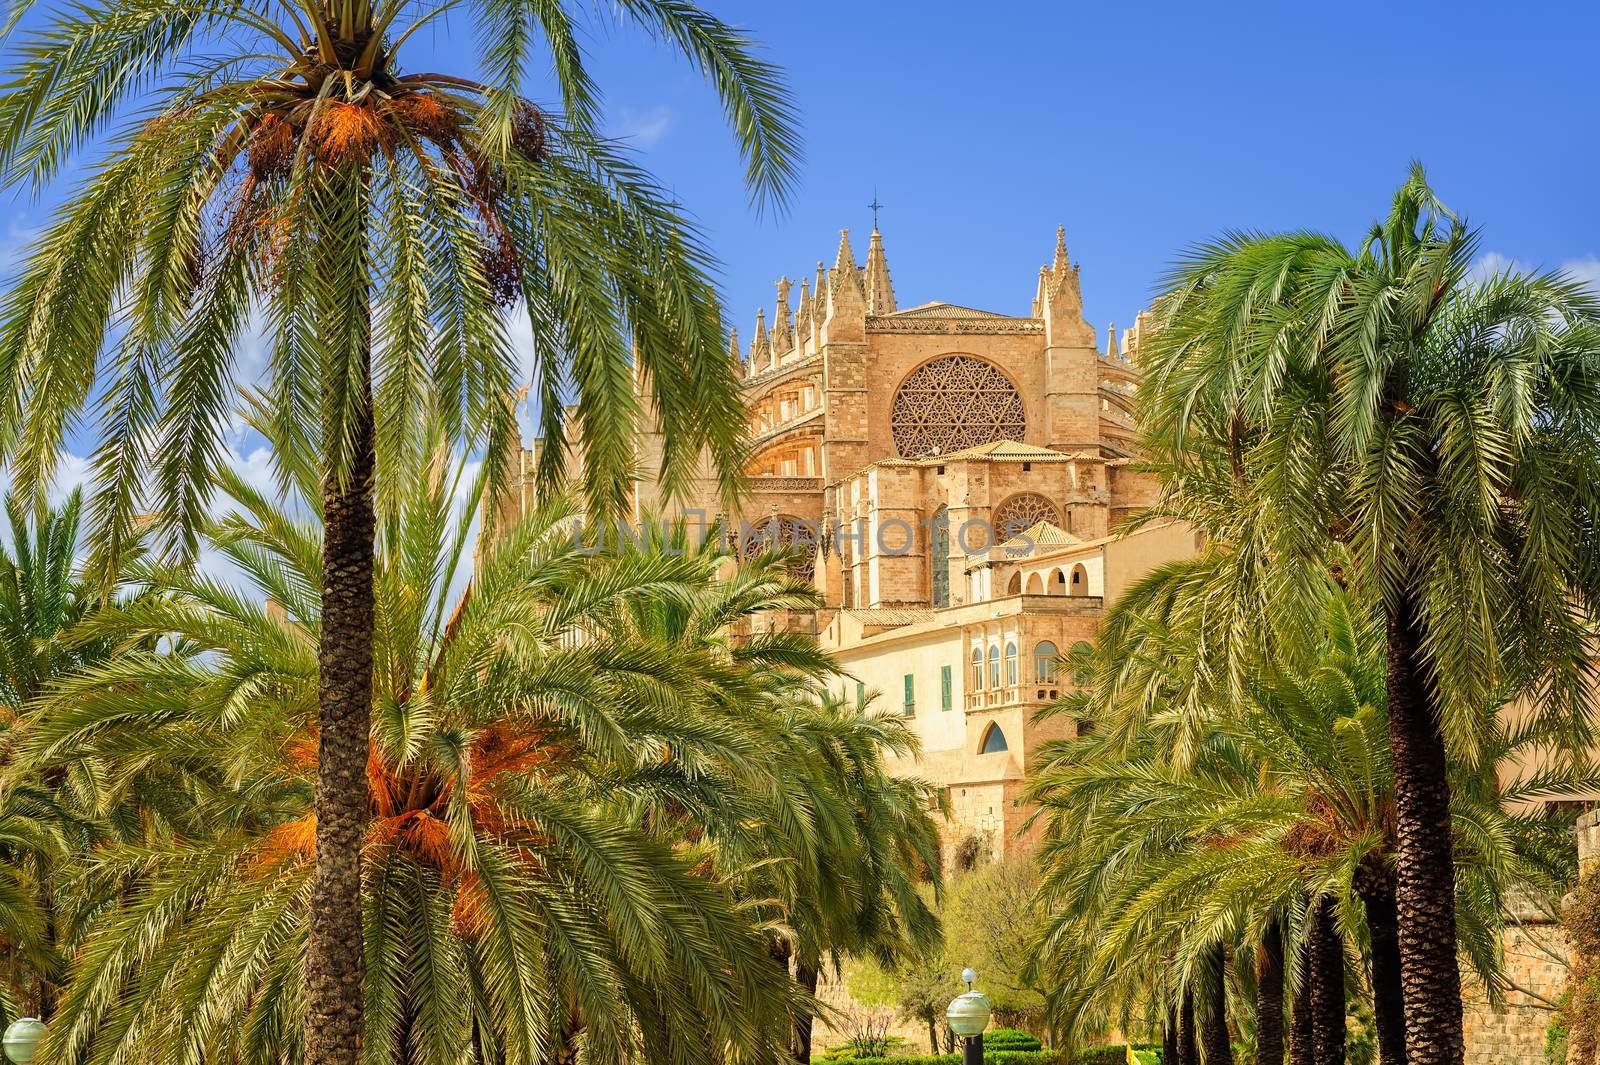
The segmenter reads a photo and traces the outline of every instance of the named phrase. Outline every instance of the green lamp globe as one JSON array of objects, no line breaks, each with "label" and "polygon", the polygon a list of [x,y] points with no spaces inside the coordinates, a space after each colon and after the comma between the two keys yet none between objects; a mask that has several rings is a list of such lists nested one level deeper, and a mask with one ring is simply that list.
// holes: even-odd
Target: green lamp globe
[{"label": "green lamp globe", "polygon": [[991,1003],[985,994],[975,990],[969,990],[952,1000],[946,1009],[946,1017],[950,1028],[955,1034],[964,1038],[980,1035],[987,1027],[991,1014]]},{"label": "green lamp globe", "polygon": [[34,1061],[37,1047],[47,1027],[38,1018],[24,1017],[13,1022],[6,1030],[0,1043],[3,1047],[6,1058],[15,1065],[30,1065]]}]

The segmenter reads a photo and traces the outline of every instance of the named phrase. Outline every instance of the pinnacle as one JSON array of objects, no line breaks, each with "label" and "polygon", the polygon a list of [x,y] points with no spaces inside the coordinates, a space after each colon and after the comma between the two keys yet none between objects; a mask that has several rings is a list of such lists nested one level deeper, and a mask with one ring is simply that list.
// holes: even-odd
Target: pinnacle
[{"label": "pinnacle", "polygon": [[892,314],[897,308],[893,287],[880,233],[875,226],[871,235],[867,260],[865,284],[868,314]]},{"label": "pinnacle", "polygon": [[840,241],[834,270],[841,270],[853,272],[856,268],[855,258],[849,240],[849,229],[840,229]]}]

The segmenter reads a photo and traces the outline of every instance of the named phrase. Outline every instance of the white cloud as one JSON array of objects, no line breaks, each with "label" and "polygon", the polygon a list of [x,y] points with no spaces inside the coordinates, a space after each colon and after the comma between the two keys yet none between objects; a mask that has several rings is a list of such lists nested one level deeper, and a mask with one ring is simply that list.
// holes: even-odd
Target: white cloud
[{"label": "white cloud", "polygon": [[1475,260],[1469,268],[1468,277],[1472,282],[1481,282],[1508,271],[1522,268],[1517,260],[1495,251],[1488,251]]},{"label": "white cloud", "polygon": [[[1487,251],[1471,264],[1468,274],[1470,281],[1482,281],[1509,270],[1524,271],[1538,269],[1537,265],[1531,265],[1527,262],[1496,251]],[[1557,268],[1561,272],[1585,283],[1600,292],[1600,255],[1590,254],[1561,262]]]},{"label": "white cloud", "polygon": [[675,117],[672,109],[664,104],[644,109],[621,108],[617,111],[615,120],[612,124],[613,136],[633,142],[635,147],[648,148],[658,143],[667,135],[674,123]]},{"label": "white cloud", "polygon": [[1595,290],[1600,291],[1600,256],[1592,255],[1569,260],[1563,262],[1560,267],[1562,271],[1582,281]]}]

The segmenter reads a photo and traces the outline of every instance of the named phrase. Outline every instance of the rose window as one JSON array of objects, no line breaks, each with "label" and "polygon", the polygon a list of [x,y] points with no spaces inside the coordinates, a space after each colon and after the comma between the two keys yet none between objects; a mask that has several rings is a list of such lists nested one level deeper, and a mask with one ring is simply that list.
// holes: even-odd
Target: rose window
[{"label": "rose window", "polygon": [[1011,381],[995,365],[973,356],[955,355],[931,360],[908,375],[895,394],[890,412],[893,440],[899,457],[916,458],[948,453],[1005,439],[1022,440],[1026,430],[1026,417],[1022,399]]},{"label": "rose window", "polygon": [[787,568],[792,577],[810,582],[815,574],[813,557],[819,543],[819,531],[814,524],[785,515],[778,515],[759,521],[752,529],[748,528],[741,555],[747,558],[767,551],[786,550],[796,553]]},{"label": "rose window", "polygon": [[994,512],[993,523],[998,537],[1002,540],[1010,539],[1044,520],[1059,525],[1059,516],[1055,507],[1043,496],[1031,493],[1022,493],[1007,500]]}]

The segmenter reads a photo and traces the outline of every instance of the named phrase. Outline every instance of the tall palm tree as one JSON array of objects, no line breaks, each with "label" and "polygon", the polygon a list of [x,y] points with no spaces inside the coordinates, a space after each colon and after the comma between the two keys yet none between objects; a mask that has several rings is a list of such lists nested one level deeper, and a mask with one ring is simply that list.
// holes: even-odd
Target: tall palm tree
[{"label": "tall palm tree", "polygon": [[[777,685],[773,667],[755,669],[716,645],[692,646],[642,635],[627,618],[657,612],[650,602],[719,598],[714,569],[697,557],[654,554],[598,559],[584,554],[568,532],[573,509],[551,503],[484,549],[468,594],[452,599],[451,580],[467,550],[477,493],[453,508],[459,489],[441,432],[411,453],[413,494],[381,524],[376,582],[377,661],[364,886],[366,1061],[397,1064],[565,1061],[678,1062],[781,1060],[803,1000],[766,950],[778,921],[743,893],[738,853],[760,854],[774,803],[766,784],[790,771],[758,695]],[[311,507],[280,507],[227,470],[219,478],[238,510],[209,527],[207,542],[236,565],[251,587],[242,591],[190,571],[144,570],[151,594],[97,612],[87,634],[132,642],[131,650],[62,684],[18,738],[19,770],[95,758],[109,782],[141,773],[154,760],[193,777],[185,801],[204,817],[194,830],[96,856],[129,884],[85,939],[44,1053],[62,1062],[225,1060],[276,1064],[305,1017],[302,968],[313,900],[316,748],[307,735],[316,715],[319,533]],[[676,830],[685,822],[717,826],[720,839],[744,832],[742,848]]]},{"label": "tall palm tree", "polygon": [[[1073,990],[1058,1003],[1070,1016],[1086,1014],[1096,996],[1128,994],[1128,985],[1113,974],[1136,958],[1152,971],[1171,957],[1184,980],[1216,994],[1219,948],[1269,955],[1285,939],[1299,971],[1295,1027],[1301,1050],[1317,1061],[1343,1061],[1346,942],[1366,957],[1381,1060],[1387,1065],[1407,1062],[1396,907],[1397,804],[1388,743],[1383,632],[1375,620],[1357,614],[1346,591],[1324,580],[1323,637],[1311,652],[1259,663],[1248,673],[1240,705],[1216,707],[1197,735],[1182,709],[1147,720],[1125,741],[1124,730],[1108,726],[1088,739],[1046,747],[1031,787],[1047,818],[1045,894],[1055,912],[1038,949],[1045,970],[1061,966],[1054,981]],[[1501,761],[1550,738],[1538,729],[1500,727],[1483,745],[1482,760],[1452,766],[1457,878],[1462,886],[1461,941],[1487,987],[1502,989],[1498,934],[1506,897],[1517,885],[1559,898],[1564,870],[1547,843],[1558,828],[1538,815],[1515,812],[1526,799],[1589,783],[1555,768],[1510,784],[1496,779]],[[1257,1039],[1281,1038],[1268,1011],[1282,1024],[1282,959],[1275,980],[1257,982]],[[1180,648],[1159,618],[1147,618],[1122,630],[1147,627],[1164,656]],[[1097,648],[1104,669],[1116,669],[1128,646]],[[1175,737],[1188,732],[1195,743],[1191,758],[1174,759]],[[1257,1060],[1282,1061],[1279,1042],[1258,1049]],[[1181,582],[1182,565],[1148,579]],[[1216,563],[1204,556],[1186,565],[1207,573]],[[1060,708],[1083,714],[1081,698]]]},{"label": "tall palm tree", "polygon": [[[539,479],[552,484],[564,464],[563,405],[574,397],[588,501],[597,513],[618,511],[627,492],[636,361],[668,441],[663,474],[671,489],[708,450],[730,491],[739,475],[740,411],[705,252],[669,197],[597,134],[598,92],[586,66],[576,5],[557,2],[349,0],[97,0],[53,12],[15,47],[0,110],[0,173],[8,185],[45,186],[68,159],[112,128],[106,157],[42,235],[0,311],[0,455],[30,488],[46,480],[64,429],[90,401],[97,405],[95,529],[103,553],[117,557],[135,513],[148,508],[179,528],[178,546],[193,548],[222,446],[241,338],[257,306],[271,327],[270,401],[280,438],[313,442],[323,524],[319,642],[317,870],[308,969],[306,1042],[309,1062],[354,1065],[361,1040],[363,952],[359,899],[373,655],[374,491],[382,507],[391,459],[426,394],[436,394],[451,438],[483,448],[495,485],[515,426],[509,400],[517,381],[506,313],[514,307],[532,320],[535,387],[546,441]],[[748,163],[747,180],[758,199],[782,198],[794,174],[796,135],[778,75],[736,30],[680,0],[624,0],[603,10],[666,41],[712,82]],[[405,45],[421,29],[476,33],[483,71],[407,71]],[[537,65],[548,62],[561,109],[545,110],[525,96]]]},{"label": "tall palm tree", "polygon": [[1222,619],[1206,683],[1237,687],[1239,657],[1262,625],[1284,634],[1304,625],[1312,589],[1348,549],[1350,586],[1379,603],[1388,636],[1387,720],[1396,788],[1396,887],[1408,1056],[1413,1065],[1460,1064],[1463,1050],[1449,775],[1449,753],[1472,760],[1488,734],[1494,698],[1525,693],[1564,718],[1569,745],[1584,742],[1584,643],[1600,589],[1600,557],[1593,518],[1600,494],[1600,300],[1571,278],[1507,273],[1476,284],[1469,277],[1474,233],[1441,206],[1418,167],[1399,190],[1389,214],[1356,250],[1320,234],[1234,235],[1196,249],[1175,269],[1157,314],[1162,327],[1145,352],[1140,407],[1146,449],[1165,474],[1160,514],[1184,518],[1235,549],[1229,561],[1197,589]]}]

